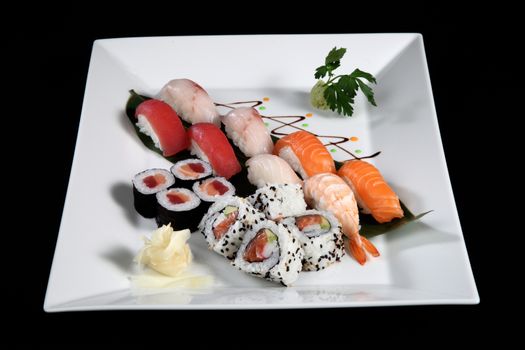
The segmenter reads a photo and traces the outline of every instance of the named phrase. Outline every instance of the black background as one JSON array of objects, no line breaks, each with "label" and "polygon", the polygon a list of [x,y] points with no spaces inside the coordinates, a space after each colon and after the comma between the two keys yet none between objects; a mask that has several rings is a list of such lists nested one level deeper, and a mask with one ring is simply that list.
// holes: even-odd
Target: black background
[{"label": "black background", "polygon": [[[518,42],[510,35],[515,28],[496,24],[494,18],[509,18],[513,11],[509,8],[500,13],[492,9],[462,11],[429,6],[407,9],[385,9],[379,14],[378,9],[333,11],[331,3],[308,6],[305,13],[287,11],[266,1],[251,8],[211,6],[216,15],[215,20],[207,20],[194,5],[167,11],[146,6],[128,8],[126,13],[99,8],[47,8],[24,15],[26,21],[12,30],[8,49],[14,62],[9,66],[15,78],[9,88],[13,90],[8,107],[20,123],[17,127],[31,134],[32,142],[12,145],[5,154],[5,161],[20,167],[45,170],[38,178],[47,185],[14,198],[11,214],[16,217],[12,224],[33,237],[20,271],[15,271],[14,283],[7,291],[15,309],[8,332],[18,340],[57,341],[68,339],[76,342],[105,341],[148,341],[151,333],[168,334],[211,327],[216,333],[231,332],[231,322],[242,324],[249,334],[264,334],[257,322],[270,323],[283,334],[303,334],[306,341],[323,340],[303,330],[328,329],[333,341],[342,341],[349,345],[358,340],[371,344],[380,339],[395,339],[398,345],[421,336],[436,340],[448,338],[452,335],[483,337],[492,334],[495,316],[510,299],[496,298],[494,284],[502,280],[501,274],[488,266],[503,264],[508,251],[504,248],[496,252],[491,224],[483,218],[493,207],[490,190],[479,191],[479,181],[472,178],[480,175],[492,181],[486,164],[501,159],[500,149],[504,142],[502,132],[493,121],[513,115],[512,93],[523,90],[509,88],[515,77],[519,54],[511,49]],[[116,37],[172,35],[282,33],[339,33],[390,32],[419,32],[423,34],[433,90],[449,171],[467,246],[482,303],[474,306],[434,306],[312,310],[246,311],[94,312],[45,314],[42,307],[72,161],[92,43],[95,39]],[[26,211],[24,201],[45,198],[44,209]],[[34,183],[34,174],[15,174]],[[10,239],[18,239],[13,232]]]}]

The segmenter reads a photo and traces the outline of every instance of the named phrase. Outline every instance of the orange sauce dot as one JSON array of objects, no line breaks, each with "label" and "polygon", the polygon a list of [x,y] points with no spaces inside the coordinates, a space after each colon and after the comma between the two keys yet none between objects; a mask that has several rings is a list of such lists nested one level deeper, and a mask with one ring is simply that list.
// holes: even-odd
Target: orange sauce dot
[{"label": "orange sauce dot", "polygon": [[312,113],[308,113],[304,116],[308,117],[312,117],[314,115]]},{"label": "orange sauce dot", "polygon": [[351,141],[355,142],[359,140],[359,138],[355,136],[351,136],[353,137],[350,137],[350,141]]},{"label": "orange sauce dot", "polygon": [[265,97],[264,96],[263,101],[267,102],[271,100],[270,99],[269,97]]}]

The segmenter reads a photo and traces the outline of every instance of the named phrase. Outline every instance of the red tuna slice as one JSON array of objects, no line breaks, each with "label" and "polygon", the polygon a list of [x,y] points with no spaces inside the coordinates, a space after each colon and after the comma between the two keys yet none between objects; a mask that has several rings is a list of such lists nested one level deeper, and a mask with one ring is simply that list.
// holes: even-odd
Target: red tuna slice
[{"label": "red tuna slice", "polygon": [[189,139],[197,144],[200,149],[206,156],[209,162],[217,175],[229,179],[234,175],[241,171],[241,167],[236,157],[233,149],[224,133],[216,126],[211,123],[198,123],[191,126],[188,130]]},{"label": "red tuna slice", "polygon": [[137,107],[135,115],[136,119],[140,115],[144,116],[148,121],[158,138],[163,151],[163,156],[172,156],[183,150],[188,148],[189,144],[189,140],[183,125],[178,115],[169,105],[162,101],[154,99],[150,99],[143,102]]}]

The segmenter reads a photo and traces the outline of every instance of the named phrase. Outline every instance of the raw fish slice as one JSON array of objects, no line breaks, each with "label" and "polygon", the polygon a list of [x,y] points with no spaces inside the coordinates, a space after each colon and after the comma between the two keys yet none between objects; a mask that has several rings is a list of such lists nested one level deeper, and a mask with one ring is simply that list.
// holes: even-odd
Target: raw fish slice
[{"label": "raw fish slice", "polygon": [[301,174],[302,178],[305,179],[319,173],[335,173],[335,165],[332,157],[326,148],[317,137],[310,133],[305,131],[298,131],[285,136],[278,141],[275,145],[273,153],[286,160],[294,170]]},{"label": "raw fish slice", "polygon": [[261,154],[263,155],[258,155],[251,158],[245,163],[248,168],[248,179],[251,183],[260,188],[269,184],[300,184],[302,181],[284,159],[277,156],[269,154]]},{"label": "raw fish slice", "polygon": [[271,154],[273,149],[273,143],[270,134],[263,121],[261,116],[254,108],[248,107],[243,107],[234,109],[222,117],[222,121],[225,126],[226,133],[247,157],[252,157],[261,154]]},{"label": "raw fish slice", "polygon": [[216,126],[210,123],[200,123],[192,125],[188,130],[188,134],[191,142],[191,152],[203,160],[209,162],[213,169],[216,175],[229,179],[234,175],[241,171],[241,167],[236,157],[233,149],[223,132]]},{"label": "raw fish slice", "polygon": [[352,160],[347,162],[339,169],[338,173],[354,191],[358,204],[363,209],[363,213],[371,213],[375,220],[381,223],[389,222],[395,218],[400,218],[404,216],[398,197],[386,182],[376,167],[369,163],[361,160]]},{"label": "raw fish slice", "polygon": [[159,100],[151,99],[141,103],[137,108],[135,114],[140,131],[150,136],[158,148],[162,150],[164,156],[171,156],[189,147],[189,141],[185,130],[176,112],[167,104]]},{"label": "raw fish slice", "polygon": [[213,101],[205,90],[198,84],[188,79],[175,79],[168,82],[160,91],[157,98],[164,101],[168,104],[186,121],[192,124],[203,122],[208,122],[220,126],[220,116]]}]

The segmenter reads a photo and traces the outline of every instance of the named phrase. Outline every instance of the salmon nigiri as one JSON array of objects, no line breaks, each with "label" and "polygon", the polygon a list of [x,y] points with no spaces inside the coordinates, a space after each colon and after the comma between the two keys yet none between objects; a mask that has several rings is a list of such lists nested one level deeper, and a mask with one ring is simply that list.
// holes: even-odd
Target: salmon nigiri
[{"label": "salmon nigiri", "polygon": [[361,160],[351,160],[346,162],[338,171],[339,176],[351,187],[355,195],[358,205],[363,209],[363,213],[371,214],[377,222],[382,223],[388,222],[396,218],[402,218],[404,214],[399,202],[399,198],[386,182],[376,167],[369,163]]},{"label": "salmon nigiri", "polygon": [[335,173],[335,165],[332,157],[326,148],[316,136],[306,131],[298,131],[285,136],[276,142],[273,153],[286,160],[294,170],[300,174],[304,180],[316,174],[323,173]]},{"label": "salmon nigiri", "polygon": [[357,204],[353,193],[351,189],[339,176],[329,173],[315,175],[304,181],[303,188],[306,202],[312,207],[318,210],[325,210],[333,213],[336,218],[341,222],[343,234],[349,238],[349,249],[352,256],[362,265],[366,262],[366,254],[365,250],[373,256],[379,256],[379,253],[373,244],[359,234],[359,220]]}]

